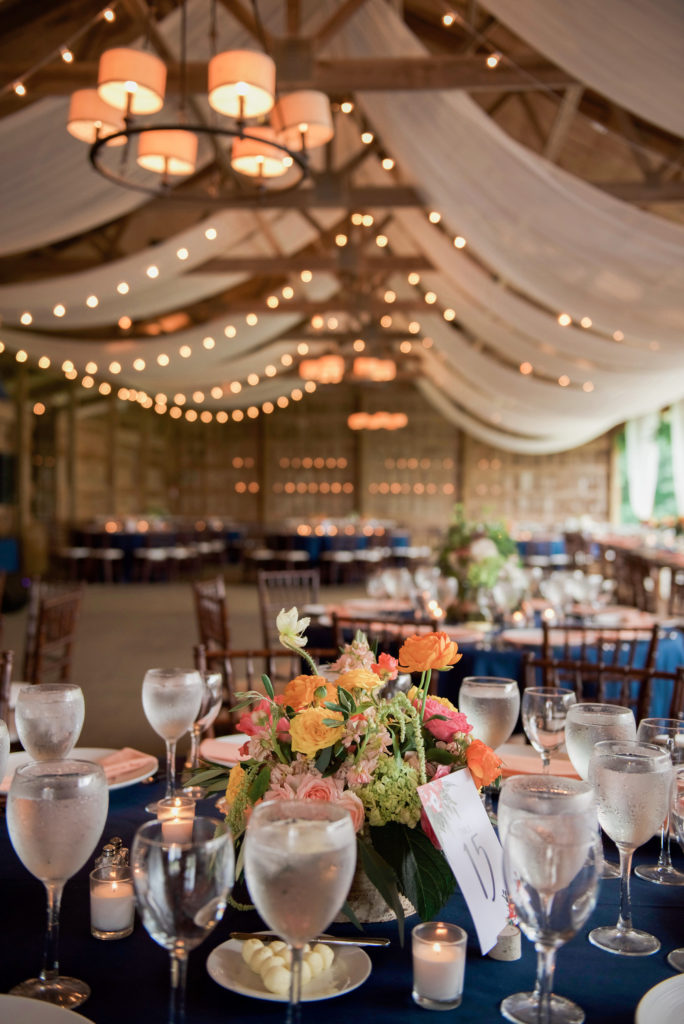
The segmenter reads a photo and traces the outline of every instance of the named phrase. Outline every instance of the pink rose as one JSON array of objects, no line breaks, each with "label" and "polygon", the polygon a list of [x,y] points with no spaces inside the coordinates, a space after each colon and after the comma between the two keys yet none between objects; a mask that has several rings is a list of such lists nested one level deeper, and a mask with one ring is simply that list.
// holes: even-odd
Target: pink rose
[{"label": "pink rose", "polygon": [[451,770],[450,766],[441,764],[437,766],[433,773],[431,771],[431,766],[429,763],[427,767],[428,774],[430,777],[430,781],[434,781],[450,774]]},{"label": "pink rose", "polygon": [[274,800],[292,800],[297,798],[297,794],[289,783],[285,782],[281,784],[272,786],[264,793],[263,802]]},{"label": "pink rose", "polygon": [[297,799],[308,800],[336,801],[340,793],[340,786],[331,778],[325,778],[315,775],[308,775],[302,777],[297,788]]},{"label": "pink rose", "polygon": [[336,803],[348,811],[351,816],[355,831],[357,833],[362,829],[365,818],[365,812],[363,803],[358,796],[349,790],[345,790],[338,799]]},{"label": "pink rose", "polygon": [[[438,698],[428,697],[425,706],[424,725],[430,733],[440,740],[449,742],[456,733],[468,734],[472,730],[472,725],[468,723],[466,715],[455,710]],[[419,706],[419,700],[415,704]]]}]

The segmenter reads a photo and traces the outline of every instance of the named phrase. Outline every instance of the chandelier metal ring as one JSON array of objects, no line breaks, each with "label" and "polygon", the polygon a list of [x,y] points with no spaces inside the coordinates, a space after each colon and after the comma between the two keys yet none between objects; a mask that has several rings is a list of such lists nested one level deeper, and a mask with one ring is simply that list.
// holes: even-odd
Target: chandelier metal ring
[{"label": "chandelier metal ring", "polygon": [[[154,197],[162,196],[166,199],[185,201],[195,199],[219,205],[226,200],[225,193],[213,195],[209,192],[193,193],[185,188],[177,193],[167,175],[153,183],[136,182],[126,175],[127,166],[128,144],[122,150],[121,141],[128,143],[134,137],[147,133],[175,131],[189,131],[197,135],[243,139],[263,144],[263,138],[240,126],[234,128],[199,124],[166,123],[162,124],[129,126],[119,131],[97,138],[90,147],[89,158],[94,170],[113,184]],[[264,177],[253,178],[235,173],[235,178],[245,185],[244,195],[272,193],[284,194],[298,188],[311,174],[306,149],[296,151],[273,139],[269,139],[267,146],[280,151],[292,160],[292,166],[301,173],[285,177],[293,179],[286,184],[268,186]],[[102,156],[110,146],[121,167],[119,172],[106,165]],[[279,179],[269,178],[273,183]]]}]

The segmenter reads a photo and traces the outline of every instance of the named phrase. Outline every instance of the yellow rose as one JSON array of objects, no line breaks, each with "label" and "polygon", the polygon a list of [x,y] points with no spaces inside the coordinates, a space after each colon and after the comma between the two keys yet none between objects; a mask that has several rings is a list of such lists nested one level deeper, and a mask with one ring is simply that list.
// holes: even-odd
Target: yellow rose
[{"label": "yellow rose", "polygon": [[399,652],[399,666],[402,671],[409,672],[422,672],[434,669],[443,669],[456,663],[462,656],[458,651],[458,644],[450,639],[444,631],[425,634],[415,634],[406,638]]},{"label": "yellow rose", "polygon": [[382,684],[382,680],[372,671],[362,668],[347,670],[341,674],[335,679],[336,685],[350,692],[356,689],[370,690]]},{"label": "yellow rose", "polygon": [[242,787],[246,774],[241,764],[237,764],[230,771],[228,783],[225,794],[226,806],[231,807]]},{"label": "yellow rose", "polygon": [[[300,675],[289,681],[283,692],[284,704],[298,711],[315,703],[321,703],[325,701],[336,701],[336,687],[328,682],[324,677],[313,675]],[[325,696],[317,698],[315,694],[316,689],[325,687]]]},{"label": "yellow rose", "polygon": [[293,751],[304,753],[308,758],[313,758],[320,750],[331,746],[344,735],[345,730],[343,724],[338,727],[332,727],[324,724],[324,719],[328,720],[333,719],[343,722],[342,715],[322,707],[313,707],[305,710],[295,716],[290,723],[291,746]]}]

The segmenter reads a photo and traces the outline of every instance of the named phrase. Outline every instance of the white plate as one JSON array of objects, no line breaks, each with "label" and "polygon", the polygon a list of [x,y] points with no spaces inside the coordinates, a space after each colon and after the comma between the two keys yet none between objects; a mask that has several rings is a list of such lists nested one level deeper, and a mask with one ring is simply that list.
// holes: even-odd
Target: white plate
[{"label": "white plate", "polygon": [[[111,791],[129,786],[141,781],[156,772],[159,766],[158,759],[150,754],[148,760],[145,764],[144,770],[136,769],[126,777],[108,785]],[[0,793],[8,793],[9,783],[18,767],[32,760],[29,754],[24,751],[17,751],[10,754],[5,771],[5,778],[0,783]],[[105,757],[116,752],[116,748],[82,748],[74,747],[69,756],[76,759],[98,762]]]},{"label": "white plate", "polygon": [[73,1011],[61,1008],[50,1003],[24,997],[2,994],[0,998],[0,1021],[9,1023],[11,1021],[17,1024],[61,1024],[93,1024],[92,1020]]},{"label": "white plate", "polygon": [[[329,969],[302,988],[301,1002],[322,1000],[336,997],[357,988],[368,978],[372,966],[370,958],[363,950],[355,946],[335,946],[335,958]],[[271,1001],[288,1002],[288,996],[275,994],[265,988],[259,975],[250,969],[241,957],[242,940],[231,939],[215,948],[210,954],[206,964],[209,975],[221,986],[242,995]]]},{"label": "white plate", "polygon": [[249,740],[249,736],[243,733],[231,734],[205,740],[200,745],[200,756],[206,760],[228,766],[233,766],[243,759],[239,754],[239,749]]},{"label": "white plate", "polygon": [[684,1018],[684,974],[679,974],[660,983],[649,990],[642,998],[638,1004],[635,1017],[635,1024],[680,1024]]}]

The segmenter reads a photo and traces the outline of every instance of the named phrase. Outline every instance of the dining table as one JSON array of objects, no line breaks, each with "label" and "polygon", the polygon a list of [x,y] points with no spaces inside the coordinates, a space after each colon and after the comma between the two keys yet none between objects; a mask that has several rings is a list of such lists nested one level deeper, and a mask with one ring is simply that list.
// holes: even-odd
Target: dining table
[{"label": "dining table", "polygon": [[[613,924],[617,918],[619,884],[615,881],[601,882],[597,906],[586,925],[559,951],[554,990],[578,1002],[585,1009],[587,1024],[625,1024],[632,1021],[638,1002],[654,985],[677,976],[665,961],[668,950],[684,944],[684,887],[662,886],[632,878],[634,924],[659,936],[661,951],[649,957],[623,958],[597,949],[586,940],[589,929],[600,924]],[[169,987],[168,953],[150,938],[138,917],[130,937],[112,941],[97,940],[90,932],[88,876],[94,858],[66,884],[62,906],[60,936],[60,963],[62,971],[87,981],[93,993],[77,1012],[96,1024],[163,1024],[167,1019]],[[407,917],[404,943],[400,942],[396,920],[365,925],[363,935],[389,937],[389,946],[366,948],[371,970],[364,983],[320,1003],[306,1002],[302,1008],[302,1024],[348,1024],[349,1020],[382,1024],[418,1024],[429,1018],[429,1012],[412,1002],[411,930],[419,917]],[[0,959],[0,993],[36,973],[39,968],[45,923],[45,895],[43,885],[22,866],[10,843],[5,820],[0,821],[0,892],[2,896],[2,955]],[[263,927],[255,912],[229,908],[215,930],[190,954],[187,999],[187,1024],[267,1024],[285,1021],[284,1003],[241,994],[216,982],[208,973],[207,960],[212,951],[228,941],[233,930],[253,932]],[[448,1018],[466,1024],[500,1021],[499,1004],[506,995],[533,987],[536,957],[531,942],[523,936],[521,958],[505,963],[481,954],[468,908],[458,889],[438,917],[462,926],[468,935],[463,1003]],[[99,846],[116,835],[129,847],[137,828],[149,818],[144,805],[163,795],[162,783],[157,781],[111,789],[107,822]],[[658,854],[655,839],[637,852],[636,862],[654,861]],[[332,924],[328,932],[340,936],[361,937],[352,924]],[[197,814],[219,817],[214,798],[197,803]],[[4,1016],[0,998],[0,1024],[22,1024],[21,1015]],[[684,871],[684,857],[674,843],[674,864]]]}]

